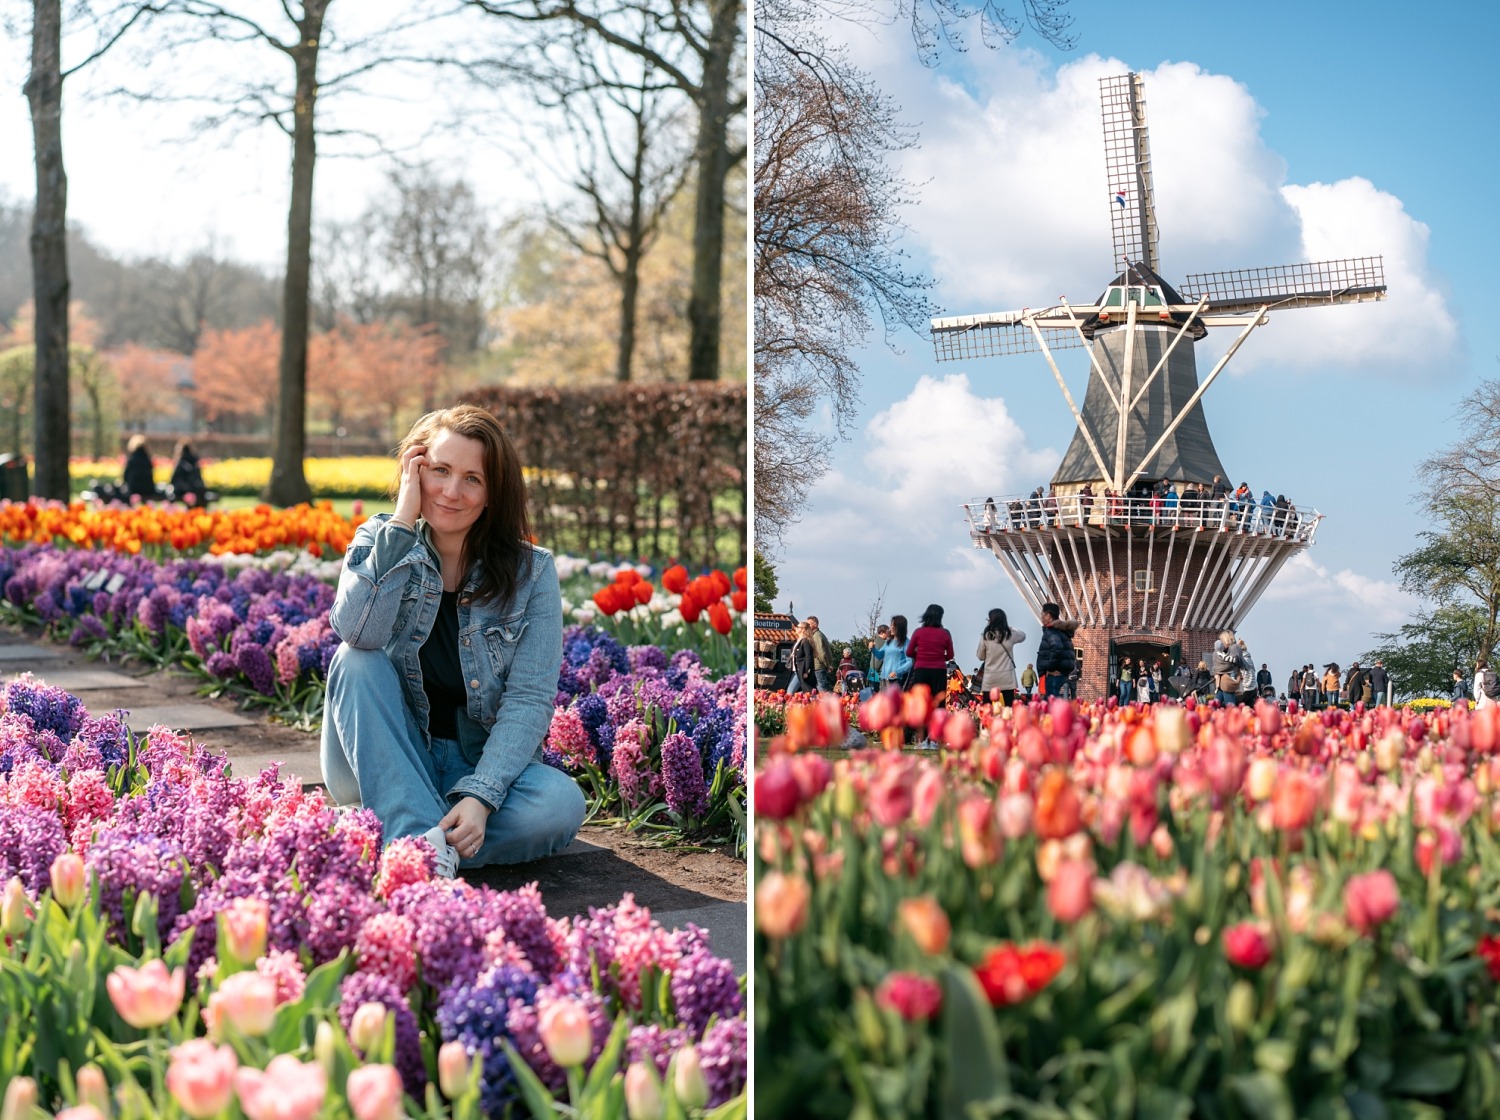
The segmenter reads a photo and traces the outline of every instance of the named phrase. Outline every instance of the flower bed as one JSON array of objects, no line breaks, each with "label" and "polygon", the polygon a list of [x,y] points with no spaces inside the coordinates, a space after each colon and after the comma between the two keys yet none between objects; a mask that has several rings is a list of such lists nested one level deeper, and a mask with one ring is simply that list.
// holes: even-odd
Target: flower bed
[{"label": "flower bed", "polygon": [[[423,840],[400,839],[383,848],[379,823],[369,811],[337,812],[318,794],[279,780],[273,766],[252,780],[226,777],[226,760],[161,727],[136,740],[116,713],[92,717],[75,697],[24,677],[5,687],[0,713],[0,871],[12,880],[0,909],[6,961],[0,971],[0,1082],[31,1089],[45,1106],[108,1103],[115,1091],[127,1115],[167,1114],[167,1093],[194,1117],[223,1114],[231,1084],[246,1117],[341,1115],[358,1117],[499,1115],[516,1101],[536,1115],[552,1114],[551,1093],[593,1094],[600,1115],[618,1115],[626,1092],[646,1093],[670,1070],[665,1092],[742,1115],[746,1028],[739,985],[729,962],[713,956],[703,931],[665,932],[629,897],[586,916],[553,918],[534,887],[504,893],[432,877],[432,851]],[[306,1108],[289,1103],[295,1086],[307,1091]],[[220,1047],[191,1041],[206,1032]]]},{"label": "flower bed", "polygon": [[315,556],[341,556],[364,517],[345,518],[334,512],[330,502],[279,509],[264,505],[231,510],[200,510],[163,503],[134,506],[99,506],[78,501],[69,503],[33,501],[22,503],[0,501],[0,545],[55,544],[60,546],[154,556],[160,558],[186,554],[260,553],[285,548],[304,550]]},{"label": "flower bed", "polygon": [[930,713],[921,691],[871,699],[861,712],[870,733],[899,746],[904,725],[921,726],[949,748],[929,757],[870,749],[836,761],[795,748],[837,745],[845,733],[837,703],[788,706],[786,732],[755,779],[757,1114],[1106,1116],[1425,1117],[1500,1115],[1500,796],[1500,721],[1496,710],[1283,712],[1264,702],[1254,709],[1043,702],[972,718]]},{"label": "flower bed", "polygon": [[[339,564],[288,552],[265,558],[181,559],[160,563],[143,556],[34,545],[0,551],[0,616],[44,626],[55,637],[96,655],[107,651],[199,673],[208,692],[230,691],[308,729],[319,726],[326,669],[340,641],[327,622]],[[615,818],[632,828],[660,827],[674,834],[729,840],[742,850],[745,831],[744,743],[747,696],[744,669],[725,671],[736,663],[730,640],[679,617],[673,624],[664,595],[654,632],[672,646],[625,646],[598,627],[569,627],[547,757],[579,778],[596,818]],[[597,580],[581,562],[562,558],[573,596]],[[716,660],[708,666],[691,646],[696,638]],[[616,757],[614,743],[623,730],[630,745]]]}]

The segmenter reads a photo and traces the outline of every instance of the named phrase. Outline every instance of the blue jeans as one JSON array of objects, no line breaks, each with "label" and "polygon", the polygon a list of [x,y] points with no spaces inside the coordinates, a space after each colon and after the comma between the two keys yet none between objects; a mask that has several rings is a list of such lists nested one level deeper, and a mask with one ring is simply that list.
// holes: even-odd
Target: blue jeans
[{"label": "blue jeans", "polygon": [[815,669],[814,673],[817,689],[825,692],[833,690],[833,684],[831,671],[827,669]]},{"label": "blue jeans", "polygon": [[1043,678],[1043,685],[1046,697],[1067,697],[1067,677],[1060,673],[1046,673]]},{"label": "blue jeans", "polygon": [[1230,691],[1220,689],[1216,691],[1215,697],[1224,707],[1236,705],[1238,702],[1238,694]]},{"label": "blue jeans", "polygon": [[[464,758],[458,741],[433,738],[430,750],[405,701],[396,669],[382,650],[358,650],[343,644],[329,667],[320,760],[331,797],[340,804],[358,803],[373,810],[382,823],[385,842],[404,836],[419,836],[438,823],[450,810],[447,792],[476,768]],[[587,804],[575,780],[541,761],[532,761],[509,787],[500,807],[488,816],[484,841],[476,855],[462,860],[460,868],[526,862],[554,854],[571,843],[584,819]]]}]

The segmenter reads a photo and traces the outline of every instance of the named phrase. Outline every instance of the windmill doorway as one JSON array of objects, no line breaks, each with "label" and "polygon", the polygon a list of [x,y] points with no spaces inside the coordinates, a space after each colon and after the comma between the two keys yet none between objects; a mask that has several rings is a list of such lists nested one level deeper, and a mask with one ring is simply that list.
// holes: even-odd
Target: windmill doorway
[{"label": "windmill doorway", "polygon": [[1160,661],[1162,668],[1162,696],[1177,698],[1181,695],[1168,679],[1173,667],[1180,662],[1182,654],[1182,643],[1148,637],[1131,637],[1120,639],[1111,639],[1109,647],[1109,684],[1112,692],[1118,691],[1121,667],[1126,657],[1131,661],[1132,678],[1138,676],[1138,667],[1144,660],[1148,665]]}]

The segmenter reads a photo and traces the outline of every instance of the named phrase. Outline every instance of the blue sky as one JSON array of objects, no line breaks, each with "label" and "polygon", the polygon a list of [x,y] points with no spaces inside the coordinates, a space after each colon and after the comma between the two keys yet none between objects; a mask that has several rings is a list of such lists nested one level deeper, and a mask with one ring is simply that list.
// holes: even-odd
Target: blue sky
[{"label": "blue sky", "polygon": [[[934,297],[948,315],[1092,300],[1112,275],[1097,79],[1133,69],[1145,74],[1163,274],[1174,283],[1187,273],[1383,253],[1390,298],[1371,306],[1285,311],[1256,331],[1204,398],[1208,424],[1230,476],[1325,514],[1316,546],[1286,567],[1240,631],[1281,682],[1295,663],[1350,660],[1409,617],[1418,603],[1400,591],[1390,568],[1424,527],[1412,503],[1415,465],[1454,438],[1457,402],[1483,378],[1499,375],[1487,308],[1497,243],[1496,156],[1488,135],[1496,94],[1490,50],[1500,19],[1490,5],[1460,5],[1447,20],[1425,20],[1410,3],[1201,5],[1169,12],[1075,2],[1077,48],[1059,53],[1028,33],[1009,48],[945,52],[936,68],[922,68],[903,29],[834,25],[919,133],[921,146],[899,157],[921,200],[905,212],[907,252],[938,281]],[[885,616],[941,603],[967,665],[988,608],[999,605],[1029,637],[1022,653],[1033,655],[1039,627],[992,555],[970,549],[959,505],[969,499],[1024,493],[1051,478],[1074,424],[1039,354],[936,364],[927,340],[901,332],[895,354],[877,339],[862,351],[863,403],[853,440],[837,446],[833,471],[811,489],[811,502],[778,556],[779,608],[817,614],[831,637],[857,633],[883,587]],[[1087,356],[1070,350],[1059,364],[1078,400],[1087,378]],[[1200,375],[1231,341],[1222,331],[1197,347]]]}]

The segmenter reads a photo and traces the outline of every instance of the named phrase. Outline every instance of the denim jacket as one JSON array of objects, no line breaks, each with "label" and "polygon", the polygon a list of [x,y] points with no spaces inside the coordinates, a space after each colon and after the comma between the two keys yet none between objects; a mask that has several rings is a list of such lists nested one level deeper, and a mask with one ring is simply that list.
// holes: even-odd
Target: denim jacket
[{"label": "denim jacket", "polygon": [[[539,759],[552,716],[562,657],[562,617],[559,581],[551,552],[533,545],[523,557],[514,595],[506,603],[473,601],[479,569],[473,568],[458,593],[459,657],[468,690],[468,706],[456,713],[461,754],[476,770],[445,792],[450,802],[473,795],[498,811],[511,784],[530,763]],[[329,624],[344,642],[357,649],[384,649],[400,675],[407,703],[430,749],[429,708],[418,653],[434,627],[443,588],[440,560],[421,521],[415,534],[380,513],[359,527],[348,547]]]}]

